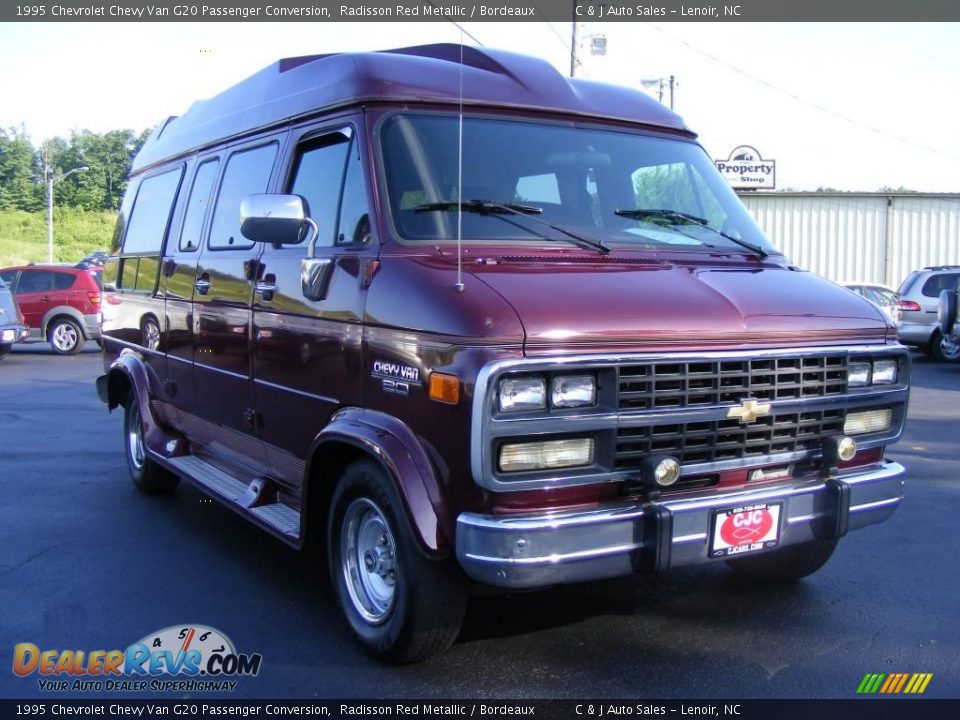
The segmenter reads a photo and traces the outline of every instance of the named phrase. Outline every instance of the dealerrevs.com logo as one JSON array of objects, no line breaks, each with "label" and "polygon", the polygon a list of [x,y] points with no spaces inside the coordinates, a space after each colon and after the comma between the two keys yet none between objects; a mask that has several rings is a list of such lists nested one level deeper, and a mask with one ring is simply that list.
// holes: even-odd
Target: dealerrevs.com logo
[{"label": "dealerrevs.com logo", "polygon": [[229,692],[235,689],[238,677],[258,675],[262,660],[261,654],[239,654],[228,637],[216,629],[200,625],[181,625],[169,627],[147,636],[123,650],[104,650],[42,649],[29,641],[14,646],[13,673],[21,677],[37,676],[40,691],[120,691],[173,691],[180,692],[203,691]]}]

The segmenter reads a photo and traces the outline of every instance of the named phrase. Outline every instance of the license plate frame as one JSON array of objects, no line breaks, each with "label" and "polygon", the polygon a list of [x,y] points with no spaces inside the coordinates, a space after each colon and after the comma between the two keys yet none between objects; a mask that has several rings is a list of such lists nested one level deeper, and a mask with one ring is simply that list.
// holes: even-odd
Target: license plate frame
[{"label": "license plate frame", "polygon": [[780,501],[751,503],[715,509],[711,514],[708,556],[714,559],[724,559],[744,556],[771,550],[779,547],[782,536],[784,502]]}]

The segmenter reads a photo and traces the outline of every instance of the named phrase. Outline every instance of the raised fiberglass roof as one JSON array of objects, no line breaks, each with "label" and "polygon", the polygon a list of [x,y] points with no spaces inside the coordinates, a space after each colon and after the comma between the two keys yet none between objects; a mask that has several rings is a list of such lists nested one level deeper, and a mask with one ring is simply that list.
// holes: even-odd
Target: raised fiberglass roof
[{"label": "raised fiberglass roof", "polygon": [[415,103],[459,103],[462,78],[464,106],[508,106],[569,113],[590,117],[611,118],[690,133],[679,116],[644,93],[629,88],[565,77],[544,60],[510,52],[450,44],[438,44],[375,52],[307,56],[280,60],[210,99],[197,102],[181,117],[168,119],[155,130],[135,160],[133,172],[227,138],[313,114],[326,109],[372,101]]}]

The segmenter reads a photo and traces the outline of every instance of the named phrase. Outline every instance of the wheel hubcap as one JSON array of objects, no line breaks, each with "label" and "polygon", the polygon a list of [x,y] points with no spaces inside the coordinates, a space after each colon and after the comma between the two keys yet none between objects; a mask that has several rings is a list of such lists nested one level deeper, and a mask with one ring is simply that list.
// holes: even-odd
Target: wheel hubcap
[{"label": "wheel hubcap", "polygon": [[953,360],[960,358],[960,342],[957,342],[952,339],[944,336],[941,340],[941,351],[946,358]]},{"label": "wheel hubcap", "polygon": [[159,346],[159,342],[160,332],[158,327],[153,323],[147,323],[144,327],[145,343],[145,347],[151,350],[156,350]]},{"label": "wheel hubcap", "polygon": [[134,401],[130,410],[129,423],[127,430],[128,451],[132,463],[137,470],[143,468],[144,458],[144,452],[141,417],[138,404]]},{"label": "wheel hubcap", "polygon": [[64,323],[56,327],[53,334],[53,340],[57,349],[63,351],[68,351],[73,349],[76,345],[79,339],[76,329],[71,325]]},{"label": "wheel hubcap", "polygon": [[341,563],[346,587],[353,607],[366,622],[376,625],[385,621],[392,609],[395,597],[397,573],[395,544],[392,532],[382,512],[377,505],[367,498],[361,498],[351,502],[345,514],[341,532]]}]

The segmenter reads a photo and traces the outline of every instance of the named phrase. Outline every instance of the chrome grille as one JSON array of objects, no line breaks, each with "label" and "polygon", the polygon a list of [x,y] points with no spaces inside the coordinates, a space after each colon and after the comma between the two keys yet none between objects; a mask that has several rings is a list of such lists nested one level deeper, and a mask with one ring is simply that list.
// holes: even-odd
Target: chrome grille
[{"label": "chrome grille", "polygon": [[669,408],[702,407],[739,403],[746,398],[769,401],[841,395],[847,391],[846,355],[821,355],[817,356],[682,362],[662,362],[637,365],[625,365],[619,369],[619,410],[653,410]]},{"label": "chrome grille", "polygon": [[642,458],[652,453],[667,454],[677,458],[683,464],[696,464],[818,449],[823,435],[842,433],[845,413],[842,409],[784,413],[758,418],[755,422],[745,425],[736,419],[682,423],[666,423],[643,427],[618,430],[615,457],[615,469],[622,470],[637,466]]}]

